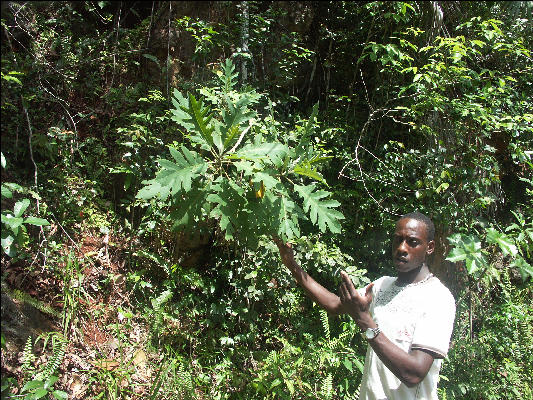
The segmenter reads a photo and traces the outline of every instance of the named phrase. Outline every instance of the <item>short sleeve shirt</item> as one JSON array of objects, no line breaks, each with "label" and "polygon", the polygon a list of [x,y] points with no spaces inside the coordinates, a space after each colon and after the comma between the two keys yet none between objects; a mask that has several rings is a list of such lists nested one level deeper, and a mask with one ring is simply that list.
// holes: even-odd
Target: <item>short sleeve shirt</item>
[{"label": "short sleeve shirt", "polygon": [[[412,349],[422,349],[431,351],[436,356],[426,377],[416,386],[409,388],[390,371],[369,346],[366,355],[360,394],[360,400],[437,400],[437,383],[442,360],[447,354],[455,316],[455,301],[448,289],[434,275],[427,280],[412,284],[399,286],[395,277],[383,277],[375,281],[372,291],[373,299],[369,310],[373,318],[387,338],[407,353]],[[360,294],[364,293],[364,289],[360,289]]]}]

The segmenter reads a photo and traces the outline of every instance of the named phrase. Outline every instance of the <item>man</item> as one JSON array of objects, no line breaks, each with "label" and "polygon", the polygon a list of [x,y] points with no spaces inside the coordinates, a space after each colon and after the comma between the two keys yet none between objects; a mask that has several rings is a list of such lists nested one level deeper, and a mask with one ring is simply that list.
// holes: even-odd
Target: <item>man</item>
[{"label": "man", "polygon": [[356,290],[346,272],[341,272],[342,282],[339,289],[340,297],[330,292],[313,279],[296,263],[291,246],[276,240],[283,263],[288,267],[296,280],[305,290],[311,299],[333,314],[349,314],[365,334],[369,344],[366,355],[359,400],[407,400],[416,399],[437,400],[437,383],[442,360],[447,354],[455,316],[455,302],[450,292],[429,270],[426,262],[427,258],[434,250],[434,225],[428,217],[417,212],[404,215],[397,221],[392,246],[392,258],[397,271],[397,278],[384,276],[363,289]]}]

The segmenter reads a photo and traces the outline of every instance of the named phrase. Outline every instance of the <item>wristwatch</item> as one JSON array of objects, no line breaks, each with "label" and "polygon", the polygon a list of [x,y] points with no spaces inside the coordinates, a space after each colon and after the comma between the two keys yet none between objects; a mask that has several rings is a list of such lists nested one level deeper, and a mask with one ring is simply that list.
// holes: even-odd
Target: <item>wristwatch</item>
[{"label": "wristwatch", "polygon": [[371,340],[378,336],[378,335],[381,331],[378,325],[376,328],[367,328],[365,332],[365,335],[368,340]]}]

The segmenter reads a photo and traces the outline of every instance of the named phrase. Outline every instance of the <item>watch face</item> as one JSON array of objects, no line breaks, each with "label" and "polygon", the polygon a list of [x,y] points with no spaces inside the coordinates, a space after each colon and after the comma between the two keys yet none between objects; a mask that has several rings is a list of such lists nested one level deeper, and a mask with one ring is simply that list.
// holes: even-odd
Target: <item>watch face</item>
[{"label": "watch face", "polygon": [[375,336],[375,332],[370,328],[368,328],[365,332],[366,337],[369,339],[373,339]]}]

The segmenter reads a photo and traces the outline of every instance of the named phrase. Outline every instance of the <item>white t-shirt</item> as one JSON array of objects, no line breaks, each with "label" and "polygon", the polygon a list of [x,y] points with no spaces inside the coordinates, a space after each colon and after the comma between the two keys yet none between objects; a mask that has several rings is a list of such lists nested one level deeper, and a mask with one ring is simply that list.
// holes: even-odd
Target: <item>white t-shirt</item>
[{"label": "white t-shirt", "polygon": [[[445,357],[448,351],[455,315],[455,301],[448,289],[434,276],[427,280],[405,286],[396,286],[394,277],[383,277],[375,281],[372,291],[373,299],[369,309],[373,318],[387,338],[407,353],[412,349],[427,349],[441,357]],[[409,388],[392,373],[379,358],[372,348],[368,346],[365,362],[359,400],[437,400],[437,385],[442,359],[435,358],[426,377],[415,387]],[[359,289],[361,295],[365,293],[365,288]]]}]

